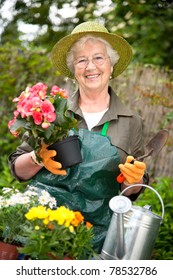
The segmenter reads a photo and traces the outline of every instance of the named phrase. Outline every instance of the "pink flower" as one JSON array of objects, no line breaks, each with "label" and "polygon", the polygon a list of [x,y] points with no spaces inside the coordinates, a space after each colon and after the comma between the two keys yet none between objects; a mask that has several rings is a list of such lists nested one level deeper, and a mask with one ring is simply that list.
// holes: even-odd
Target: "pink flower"
[{"label": "pink flower", "polygon": [[[68,113],[68,103],[66,99],[68,98],[68,94],[66,90],[61,88],[56,85],[52,86],[51,90],[49,94],[47,93],[48,87],[45,83],[40,82],[31,87],[27,87],[19,96],[14,98],[13,102],[17,103],[16,105],[16,109],[14,112],[14,117],[8,124],[11,133],[16,137],[19,135],[22,130],[27,131],[29,136],[33,136],[32,139],[33,139],[32,146],[34,149],[38,149],[39,145],[43,142],[48,145],[67,137],[69,130],[73,128],[77,128],[77,120],[72,116]],[[28,138],[28,143],[31,144],[29,141],[30,137],[26,138],[26,142]]]},{"label": "pink flower", "polygon": [[36,94],[40,96],[39,97],[42,99],[45,99],[48,87],[46,84],[40,82],[35,85],[33,87],[32,85],[31,92]]},{"label": "pink flower", "polygon": [[46,129],[50,127],[49,126],[52,124],[49,122],[44,121],[42,124],[42,128]]},{"label": "pink flower", "polygon": [[51,112],[47,114],[42,115],[44,116],[44,121],[50,122],[51,123],[55,121],[56,119],[56,114],[53,112]]},{"label": "pink flower", "polygon": [[10,130],[11,134],[15,137],[17,138],[19,136],[20,132]]},{"label": "pink flower", "polygon": [[14,123],[16,119],[17,118],[14,118],[8,122],[8,127],[10,128],[13,123],[14,125]]},{"label": "pink flower", "polygon": [[32,110],[33,112],[32,108],[33,110],[33,102],[30,100],[29,100],[24,104],[22,105],[21,103],[20,107],[18,107],[19,112],[21,113],[21,117],[23,118],[27,118],[25,117],[29,116],[33,114]]},{"label": "pink flower", "polygon": [[8,123],[8,128],[9,128],[11,133],[14,137],[18,137],[18,136],[20,133],[20,131],[14,131],[11,129],[10,128],[15,122],[16,121],[16,117],[15,117],[10,121]]},{"label": "pink flower", "polygon": [[45,115],[49,113],[53,113],[55,110],[55,109],[52,103],[47,99],[43,101],[41,105],[41,109],[43,114],[45,114]]},{"label": "pink flower", "polygon": [[33,111],[32,116],[34,120],[34,122],[36,125],[40,125],[42,122],[43,118],[42,117],[42,113],[38,111]]},{"label": "pink flower", "polygon": [[58,86],[54,85],[55,86],[52,86],[50,95],[51,94],[53,96],[57,95],[58,94],[63,98],[69,99],[68,98],[68,92],[64,89],[59,88]]},{"label": "pink flower", "polygon": [[54,113],[55,109],[52,103],[48,100],[44,100],[42,104],[41,109],[44,119],[44,121],[49,122],[54,122],[56,118],[56,114],[55,111]]}]

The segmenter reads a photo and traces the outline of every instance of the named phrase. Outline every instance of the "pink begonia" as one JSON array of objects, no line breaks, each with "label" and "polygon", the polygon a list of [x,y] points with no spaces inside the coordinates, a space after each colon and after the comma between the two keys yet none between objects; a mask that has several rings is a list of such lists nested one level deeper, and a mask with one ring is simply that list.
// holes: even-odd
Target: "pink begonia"
[{"label": "pink begonia", "polygon": [[68,93],[67,90],[59,88],[58,86],[54,85],[55,86],[52,86],[50,95],[51,94],[53,96],[54,96],[58,94],[62,97],[68,99],[69,95],[68,97]]},{"label": "pink begonia", "polygon": [[43,114],[44,120],[44,121],[52,123],[53,122],[56,120],[56,114],[53,112],[49,112],[51,113]]},{"label": "pink begonia", "polygon": [[51,113],[52,113],[56,110],[55,109],[52,103],[47,99],[43,101],[40,107],[41,107],[41,109],[42,113],[46,115],[46,114]]},{"label": "pink begonia", "polygon": [[32,115],[34,122],[36,125],[40,125],[42,122],[43,118],[42,117],[42,113],[38,111],[33,111]]},{"label": "pink begonia", "polygon": [[34,97],[32,100],[28,100],[24,106],[23,105],[23,109],[22,112],[27,116],[28,116],[32,115],[33,111],[41,111],[40,107],[42,106],[42,102],[38,97]]},{"label": "pink begonia", "polygon": [[38,94],[41,99],[45,99],[48,87],[46,84],[40,82],[35,85],[31,87],[30,92],[33,93],[34,93]]},{"label": "pink begonia", "polygon": [[18,114],[19,116],[19,111],[17,110],[15,110],[14,113],[15,118],[17,118]]},{"label": "pink begonia", "polygon": [[32,111],[33,107],[33,103],[32,100],[28,100],[22,107],[22,104],[19,108],[18,106],[18,109],[20,113],[22,118],[27,118],[25,117],[32,115],[33,113],[33,109]]},{"label": "pink begonia", "polygon": [[16,117],[15,117],[10,121],[8,123],[8,128],[9,128],[11,133],[12,133],[13,136],[17,138],[19,136],[20,132],[11,130],[10,127],[15,123],[16,119]]},{"label": "pink begonia", "polygon": [[42,124],[42,128],[47,129],[51,124],[52,123],[48,122],[44,121]]},{"label": "pink begonia", "polygon": [[24,130],[29,132],[29,136],[33,134],[33,143],[32,145],[34,149],[37,149],[41,142],[39,141],[45,141],[46,144],[51,144],[58,140],[60,140],[67,136],[70,129],[75,129],[77,126],[77,120],[72,116],[68,115],[67,110],[68,106],[67,100],[62,99],[68,99],[68,92],[64,89],[62,89],[56,85],[52,86],[51,90],[47,94],[48,87],[45,83],[40,82],[32,86],[26,88],[19,96],[14,98],[13,101],[17,103],[13,118],[8,124],[11,133],[16,137]]},{"label": "pink begonia", "polygon": [[50,125],[50,123],[55,121],[56,117],[56,113],[54,112],[55,110],[53,104],[48,100],[44,100],[41,106],[41,111],[43,115],[44,120],[44,124],[42,124],[43,129],[44,128],[48,128]]}]

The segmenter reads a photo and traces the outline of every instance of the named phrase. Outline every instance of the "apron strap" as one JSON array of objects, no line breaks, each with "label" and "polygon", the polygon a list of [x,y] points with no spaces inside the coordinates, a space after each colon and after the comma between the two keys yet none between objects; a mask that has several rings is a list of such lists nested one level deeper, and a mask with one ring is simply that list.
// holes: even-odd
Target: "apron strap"
[{"label": "apron strap", "polygon": [[107,135],[107,131],[109,126],[109,121],[108,121],[104,123],[101,133],[102,136],[106,136]]}]

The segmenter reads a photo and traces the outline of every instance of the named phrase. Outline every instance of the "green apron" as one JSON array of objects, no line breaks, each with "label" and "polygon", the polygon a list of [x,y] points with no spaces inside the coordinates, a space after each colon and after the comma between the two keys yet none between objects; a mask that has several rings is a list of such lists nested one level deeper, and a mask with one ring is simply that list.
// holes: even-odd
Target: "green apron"
[{"label": "green apron", "polygon": [[35,186],[41,189],[47,190],[52,196],[56,198],[58,206],[64,205],[72,210],[79,211],[84,215],[86,221],[88,221],[93,224],[94,236],[93,242],[95,251],[100,254],[112,214],[109,205],[109,200],[114,196],[118,194],[120,185],[116,181],[116,177],[118,174],[118,165],[120,161],[117,148],[111,144],[110,139],[106,134],[109,124],[107,121],[104,125],[101,133],[93,132],[83,129],[79,129],[79,132],[72,132],[79,135],[83,162],[71,168],[67,169],[67,175],[63,176],[55,175],[43,168],[39,171],[31,181],[31,185]]}]

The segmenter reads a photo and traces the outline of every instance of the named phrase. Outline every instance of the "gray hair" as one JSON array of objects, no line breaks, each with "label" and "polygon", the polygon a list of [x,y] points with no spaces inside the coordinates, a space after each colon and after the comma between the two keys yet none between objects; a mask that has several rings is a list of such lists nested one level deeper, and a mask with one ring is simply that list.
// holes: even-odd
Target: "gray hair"
[{"label": "gray hair", "polygon": [[106,48],[107,53],[110,58],[111,65],[113,66],[117,63],[119,59],[119,55],[117,51],[113,49],[111,45],[105,40],[100,37],[93,36],[89,35],[86,35],[78,40],[73,44],[71,48],[67,54],[67,65],[69,69],[73,74],[74,72],[74,64],[73,66],[74,58],[74,54],[77,48],[83,45],[88,41],[98,42],[98,41],[104,44]]}]

